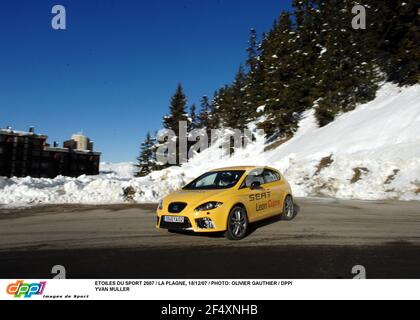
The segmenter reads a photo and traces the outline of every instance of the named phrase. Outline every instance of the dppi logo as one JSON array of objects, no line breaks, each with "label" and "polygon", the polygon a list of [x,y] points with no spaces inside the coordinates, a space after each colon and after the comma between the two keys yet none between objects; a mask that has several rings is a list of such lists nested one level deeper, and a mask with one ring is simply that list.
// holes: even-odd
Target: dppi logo
[{"label": "dppi logo", "polygon": [[20,280],[15,283],[10,284],[7,288],[7,294],[12,295],[16,298],[21,298],[22,296],[25,298],[30,298],[34,295],[42,295],[44,291],[46,284],[46,282],[33,283],[29,284],[30,283],[24,283],[24,281]]}]

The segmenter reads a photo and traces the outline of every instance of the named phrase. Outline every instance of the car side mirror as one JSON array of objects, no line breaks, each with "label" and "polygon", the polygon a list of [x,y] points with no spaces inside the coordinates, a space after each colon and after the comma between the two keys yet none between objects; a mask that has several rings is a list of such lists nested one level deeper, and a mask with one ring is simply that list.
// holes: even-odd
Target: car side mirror
[{"label": "car side mirror", "polygon": [[261,187],[261,183],[259,181],[255,181],[251,183],[250,189],[253,190],[260,189]]}]

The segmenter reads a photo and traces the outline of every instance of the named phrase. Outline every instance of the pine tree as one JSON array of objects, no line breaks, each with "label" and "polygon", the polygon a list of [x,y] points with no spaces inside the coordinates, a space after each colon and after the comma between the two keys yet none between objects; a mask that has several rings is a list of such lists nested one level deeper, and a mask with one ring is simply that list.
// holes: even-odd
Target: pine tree
[{"label": "pine tree", "polygon": [[252,113],[253,111],[251,107],[247,102],[247,95],[246,91],[247,87],[247,76],[244,69],[243,65],[241,64],[235,77],[234,83],[230,89],[231,98],[232,100],[231,110],[232,112],[228,118],[227,127],[243,130],[245,129],[247,124],[251,121]]},{"label": "pine tree", "polygon": [[220,88],[215,96],[214,101],[214,108],[219,119],[219,125],[222,127],[226,127],[230,121],[229,119],[232,117],[232,102],[231,87],[227,85],[223,86],[225,87]]},{"label": "pine tree", "polygon": [[300,89],[297,85],[292,87],[292,83],[298,83],[295,81],[296,65],[295,60],[299,58],[296,54],[296,34],[292,26],[292,22],[291,15],[287,12],[282,12],[280,18],[263,42],[262,47],[262,62],[265,66],[266,73],[264,79],[264,88],[266,99],[266,120],[260,124],[260,128],[264,129],[268,136],[276,135],[285,136],[292,134],[297,126],[298,120],[298,115],[299,101],[296,97]]},{"label": "pine tree", "polygon": [[[348,27],[348,29],[342,28],[341,31],[346,34],[344,44],[344,54],[346,58],[345,72],[346,76],[343,82],[345,89],[345,93],[348,97],[342,110],[344,113],[354,109],[359,104],[366,103],[372,100],[376,97],[376,93],[379,87],[379,82],[386,80],[381,76],[380,69],[380,64],[378,56],[378,49],[376,45],[377,39],[376,35],[373,30],[373,23],[371,27],[365,30],[358,30]],[[342,10],[344,22],[350,20],[353,16],[350,9],[358,2],[353,0],[348,0]],[[368,8],[368,17],[372,10]]]},{"label": "pine tree", "polygon": [[235,79],[232,85],[223,88],[218,92],[219,111],[223,126],[226,127],[243,130],[250,121],[252,114],[252,109],[246,102],[246,96],[247,76],[242,65],[241,64],[235,78]]},{"label": "pine tree", "polygon": [[199,124],[198,119],[196,112],[197,109],[195,104],[193,104],[190,109],[189,120],[189,131],[194,130],[198,128],[199,128]]},{"label": "pine tree", "polygon": [[221,98],[223,94],[223,88],[215,92],[212,100],[210,106],[210,111],[208,119],[208,129],[220,129],[222,125],[221,124],[222,120],[221,119],[221,104],[223,103],[223,99]]},{"label": "pine tree", "polygon": [[321,3],[320,10],[323,17],[327,17],[322,26],[320,40],[323,50],[317,60],[315,69],[319,75],[316,89],[318,98],[316,110],[316,115],[319,124],[323,126],[334,120],[335,116],[340,113],[349,111],[354,109],[358,103],[364,103],[371,100],[375,97],[379,82],[378,63],[375,58],[376,54],[375,41],[370,38],[372,32],[361,30],[354,30],[349,22],[353,17],[351,9],[357,2],[351,0],[339,1],[328,0]]},{"label": "pine tree", "polygon": [[258,36],[256,30],[252,28],[250,31],[249,42],[249,46],[247,50],[248,55],[247,64],[251,73],[255,71],[258,67],[259,48],[258,47]]},{"label": "pine tree", "polygon": [[209,98],[205,95],[201,98],[200,103],[200,113],[198,117],[198,127],[201,128],[210,128],[210,120],[211,106],[209,100]]},{"label": "pine tree", "polygon": [[313,90],[316,84],[316,74],[314,69],[314,63],[319,55],[320,51],[320,47],[318,43],[319,35],[321,26],[316,6],[313,0],[293,0],[292,5],[294,9],[295,25],[294,27],[296,34],[294,41],[294,57],[293,72],[294,76],[290,80],[290,88],[296,94],[291,100],[296,102],[293,107],[295,112],[300,114],[307,109],[313,106],[315,99]]},{"label": "pine tree", "polygon": [[378,37],[380,41],[378,45],[379,49],[379,55],[383,58],[381,66],[388,76],[388,80],[403,85],[412,85],[420,82],[420,25],[419,21],[420,3],[415,0],[397,0],[395,1],[385,1],[377,10],[374,22],[378,32]]},{"label": "pine tree", "polygon": [[402,31],[403,36],[399,44],[399,49],[397,53],[397,60],[400,66],[397,72],[397,78],[400,78],[399,83],[402,85],[412,85],[420,83],[420,17],[419,19],[420,11],[420,2],[413,0],[409,0],[404,6],[402,0],[398,11],[400,18],[404,27],[404,31]]},{"label": "pine tree", "polygon": [[[323,48],[317,61],[315,67],[319,74],[317,81],[316,92],[319,98],[316,109],[316,117],[320,126],[324,126],[331,122],[340,111],[342,107],[344,95],[340,94],[340,87],[343,76],[343,52],[340,29],[340,24],[339,8],[336,7],[335,1],[328,0],[326,1],[321,1],[320,8],[321,13],[324,18],[320,37],[320,43]],[[325,17],[330,17],[327,21]]]},{"label": "pine tree", "polygon": [[[168,130],[172,130],[176,137],[176,145],[177,145],[175,157],[176,157],[177,161],[180,161],[179,141],[179,137],[180,127],[181,122],[186,122],[187,126],[187,130],[191,125],[189,118],[189,115],[186,113],[187,99],[183,91],[182,85],[179,84],[175,93],[171,99],[170,108],[170,114],[164,117],[163,122],[164,128]],[[169,164],[166,166],[172,166],[175,164]],[[169,141],[165,141],[166,144]]]},{"label": "pine tree", "polygon": [[258,40],[258,36],[255,29],[251,29],[249,39],[249,46],[247,50],[248,55],[247,64],[249,71],[247,77],[246,99],[245,103],[247,107],[250,111],[251,118],[257,118],[256,109],[264,104],[265,98],[263,89],[264,79],[264,70],[263,65],[260,60],[261,50],[261,45]]},{"label": "pine tree", "polygon": [[165,129],[173,130],[177,135],[179,132],[179,126],[181,121],[185,121],[188,122],[188,114],[186,113],[187,99],[183,91],[182,85],[180,83],[177,88],[175,93],[171,99],[169,115],[164,117],[163,124]]},{"label": "pine tree", "polygon": [[157,169],[156,161],[154,152],[155,140],[151,136],[148,132],[144,141],[141,145],[141,150],[140,155],[137,159],[138,163],[136,166],[138,170],[136,173],[136,177],[144,177],[148,175],[153,171]]}]

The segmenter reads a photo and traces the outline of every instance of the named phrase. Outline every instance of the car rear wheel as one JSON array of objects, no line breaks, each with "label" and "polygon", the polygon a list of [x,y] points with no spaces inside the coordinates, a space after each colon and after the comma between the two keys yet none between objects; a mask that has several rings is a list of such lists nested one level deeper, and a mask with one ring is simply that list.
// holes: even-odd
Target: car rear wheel
[{"label": "car rear wheel", "polygon": [[249,223],[246,211],[243,207],[235,206],[231,211],[228,218],[227,226],[226,237],[231,240],[240,240],[246,237],[248,231],[248,227]]},{"label": "car rear wheel", "polygon": [[287,196],[284,202],[283,209],[283,213],[281,217],[283,221],[284,220],[289,221],[294,219],[295,215],[295,211],[293,199],[290,195],[288,196]]}]

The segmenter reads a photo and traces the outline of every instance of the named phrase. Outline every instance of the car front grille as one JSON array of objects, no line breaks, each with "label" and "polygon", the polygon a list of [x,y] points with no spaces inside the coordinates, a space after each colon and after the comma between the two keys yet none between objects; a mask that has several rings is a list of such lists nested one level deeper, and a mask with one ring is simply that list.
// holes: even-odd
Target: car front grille
[{"label": "car front grille", "polygon": [[180,213],[186,208],[187,204],[188,203],[177,202],[173,202],[175,203],[171,203],[168,208],[169,213],[173,214],[177,214]]},{"label": "car front grille", "polygon": [[193,228],[189,219],[185,217],[184,222],[185,223],[179,223],[165,222],[164,219],[161,219],[160,228],[164,229],[173,230],[185,230]]}]

